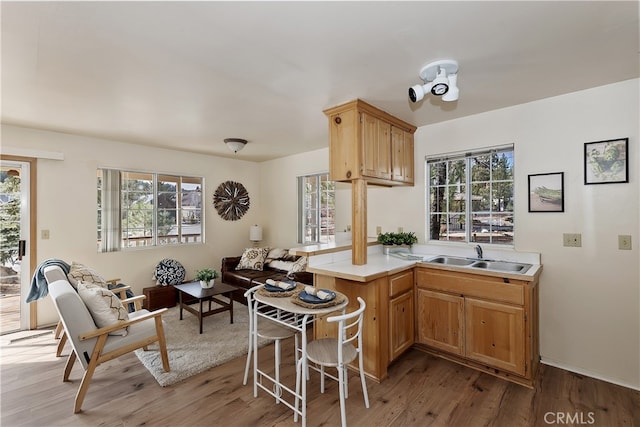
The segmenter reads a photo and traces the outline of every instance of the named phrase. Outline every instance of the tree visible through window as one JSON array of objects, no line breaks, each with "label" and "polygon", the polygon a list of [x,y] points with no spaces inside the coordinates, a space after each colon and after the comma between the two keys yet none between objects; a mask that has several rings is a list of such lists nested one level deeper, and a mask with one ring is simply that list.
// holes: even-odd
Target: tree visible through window
[{"label": "tree visible through window", "polygon": [[115,251],[125,248],[202,242],[202,178],[155,174],[151,173],[122,171],[99,168],[97,177],[98,201],[98,251]]},{"label": "tree visible through window", "polygon": [[513,186],[514,176],[514,165],[513,146],[509,146],[485,151],[427,159],[427,175],[429,179],[427,190],[428,209],[427,217],[430,240],[457,241],[513,245],[514,233],[514,190]]},{"label": "tree visible through window", "polygon": [[315,243],[328,243],[335,242],[335,182],[328,179],[328,174],[318,174],[298,177],[299,223],[299,240],[302,244]]}]

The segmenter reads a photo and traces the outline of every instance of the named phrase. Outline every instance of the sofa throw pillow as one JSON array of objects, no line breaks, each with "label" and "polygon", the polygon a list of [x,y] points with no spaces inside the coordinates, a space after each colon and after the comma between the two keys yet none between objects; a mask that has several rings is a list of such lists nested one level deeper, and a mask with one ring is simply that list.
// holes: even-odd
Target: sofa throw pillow
[{"label": "sofa throw pillow", "polygon": [[[98,327],[105,327],[119,322],[128,320],[129,318],[127,311],[118,298],[111,290],[92,283],[78,282],[78,293],[81,298],[87,307]],[[126,336],[129,328],[125,328],[111,332],[109,335],[115,335]]]},{"label": "sofa throw pillow", "polygon": [[167,258],[160,261],[155,268],[153,277],[158,285],[166,286],[167,285],[175,285],[180,284],[184,281],[186,273],[185,269],[179,261]]},{"label": "sofa throw pillow", "polygon": [[265,263],[274,260],[278,260],[288,255],[288,249],[276,248],[271,248],[269,251],[265,261]]},{"label": "sofa throw pillow", "polygon": [[78,263],[74,261],[71,266],[67,277],[74,288],[77,290],[77,286],[79,282],[93,283],[102,287],[107,287],[106,280],[94,270],[82,264]]},{"label": "sofa throw pillow", "polygon": [[307,257],[302,256],[297,260],[295,261],[289,270],[289,274],[292,274],[298,272],[302,272],[306,270],[307,262]]},{"label": "sofa throw pillow", "polygon": [[246,248],[244,251],[239,263],[236,268],[236,270],[248,269],[262,271],[264,266],[264,263],[269,251],[269,248],[263,248],[255,247],[253,248]]},{"label": "sofa throw pillow", "polygon": [[279,260],[273,260],[269,262],[265,262],[265,265],[267,265],[271,268],[278,270],[283,270],[281,271],[289,272],[292,267],[293,267],[294,263],[293,261],[284,261],[277,259]]}]

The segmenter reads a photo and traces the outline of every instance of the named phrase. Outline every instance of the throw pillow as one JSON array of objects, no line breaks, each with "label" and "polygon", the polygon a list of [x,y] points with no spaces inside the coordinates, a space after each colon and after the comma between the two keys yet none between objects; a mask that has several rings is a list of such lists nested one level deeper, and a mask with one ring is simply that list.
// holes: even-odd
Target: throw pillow
[{"label": "throw pillow", "polygon": [[237,270],[248,269],[262,271],[264,266],[264,263],[269,251],[269,248],[262,248],[256,247],[254,248],[246,248],[236,269]]},{"label": "throw pillow", "polygon": [[185,269],[181,263],[173,259],[164,259],[159,262],[154,271],[153,277],[158,285],[174,285],[181,284],[184,280],[186,273]]},{"label": "throw pillow", "polygon": [[[78,293],[81,298],[87,307],[98,327],[105,327],[119,322],[128,320],[129,318],[127,311],[114,293],[108,289],[92,283],[78,282]],[[117,335],[126,336],[128,332],[128,328],[125,328],[111,332],[109,335]]]},{"label": "throw pillow", "polygon": [[94,270],[81,264],[74,261],[71,266],[69,272],[67,276],[69,280],[73,287],[77,289],[78,283],[81,282],[89,283],[93,283],[102,287],[108,287],[105,279]]},{"label": "throw pillow", "polygon": [[307,257],[302,256],[297,260],[295,261],[289,270],[289,274],[292,274],[298,272],[302,272],[306,270],[307,262]]},{"label": "throw pillow", "polygon": [[266,262],[267,262],[280,259],[288,255],[288,249],[276,248],[271,248],[266,258]]},{"label": "throw pillow", "polygon": [[269,262],[265,262],[265,264],[274,269],[285,271],[287,272],[293,267],[294,263],[293,261],[292,261],[273,260]]}]

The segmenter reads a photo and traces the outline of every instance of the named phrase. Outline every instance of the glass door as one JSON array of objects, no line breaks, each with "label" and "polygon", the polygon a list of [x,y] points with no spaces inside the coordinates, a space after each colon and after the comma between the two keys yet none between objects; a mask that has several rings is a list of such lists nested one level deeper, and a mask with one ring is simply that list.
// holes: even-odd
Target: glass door
[{"label": "glass door", "polygon": [[29,308],[25,300],[28,293],[30,282],[29,271],[30,273],[29,253],[26,247],[29,234],[30,214],[29,199],[29,163],[25,162],[2,160],[0,164],[0,333],[4,334],[29,328]]}]

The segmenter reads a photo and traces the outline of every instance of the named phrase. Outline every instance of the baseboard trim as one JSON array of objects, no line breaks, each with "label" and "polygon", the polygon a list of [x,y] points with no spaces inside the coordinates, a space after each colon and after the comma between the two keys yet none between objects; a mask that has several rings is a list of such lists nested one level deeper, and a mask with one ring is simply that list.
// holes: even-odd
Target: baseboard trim
[{"label": "baseboard trim", "polygon": [[606,377],[590,371],[581,369],[571,366],[563,364],[559,362],[541,357],[540,363],[582,375],[617,385],[634,390],[640,391],[640,385],[635,385],[627,383],[617,380]]}]

